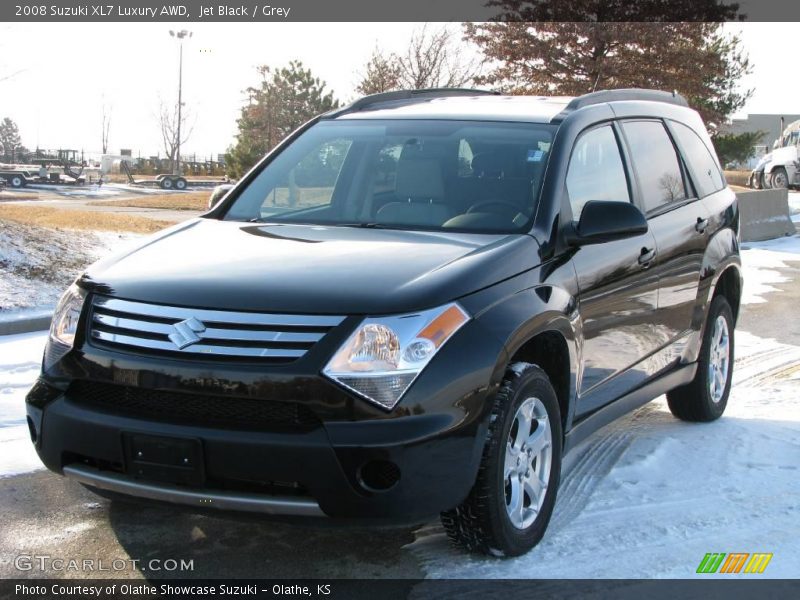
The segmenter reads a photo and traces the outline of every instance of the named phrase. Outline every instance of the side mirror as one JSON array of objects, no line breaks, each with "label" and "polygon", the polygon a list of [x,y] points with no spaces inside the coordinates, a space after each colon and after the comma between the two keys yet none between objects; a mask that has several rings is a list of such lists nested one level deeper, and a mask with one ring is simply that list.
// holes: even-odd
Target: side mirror
[{"label": "side mirror", "polygon": [[648,225],[645,217],[639,209],[629,202],[617,201],[589,201],[584,206],[578,223],[572,225],[572,230],[568,236],[568,242],[575,246],[594,244],[624,239],[638,236],[648,232]]}]

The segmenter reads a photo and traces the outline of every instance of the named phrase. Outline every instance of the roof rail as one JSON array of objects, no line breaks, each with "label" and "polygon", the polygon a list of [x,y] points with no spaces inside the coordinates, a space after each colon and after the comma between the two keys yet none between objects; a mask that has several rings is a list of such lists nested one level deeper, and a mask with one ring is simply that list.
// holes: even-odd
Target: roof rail
[{"label": "roof rail", "polygon": [[672,92],[668,92],[656,90],[632,88],[624,89],[605,90],[590,93],[574,98],[569,103],[563,112],[570,112],[587,106],[617,101],[650,101],[667,103],[681,106],[688,107],[689,105],[686,99],[676,91]]},{"label": "roof rail", "polygon": [[464,88],[426,88],[428,89],[401,90],[386,92],[365,96],[342,108],[332,110],[323,117],[334,117],[349,113],[361,111],[378,104],[390,102],[409,100],[425,100],[440,97],[485,95],[500,95],[499,92],[487,90]]}]

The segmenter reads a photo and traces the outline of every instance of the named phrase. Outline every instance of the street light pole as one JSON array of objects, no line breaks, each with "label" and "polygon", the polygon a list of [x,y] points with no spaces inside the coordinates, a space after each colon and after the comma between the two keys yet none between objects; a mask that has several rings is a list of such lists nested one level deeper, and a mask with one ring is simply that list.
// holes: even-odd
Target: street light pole
[{"label": "street light pole", "polygon": [[177,38],[179,42],[179,70],[178,93],[178,102],[176,136],[176,159],[172,174],[177,175],[181,174],[180,154],[181,140],[182,106],[182,65],[183,43],[184,38],[193,36],[192,32],[185,30],[176,31],[170,30],[170,36]]}]

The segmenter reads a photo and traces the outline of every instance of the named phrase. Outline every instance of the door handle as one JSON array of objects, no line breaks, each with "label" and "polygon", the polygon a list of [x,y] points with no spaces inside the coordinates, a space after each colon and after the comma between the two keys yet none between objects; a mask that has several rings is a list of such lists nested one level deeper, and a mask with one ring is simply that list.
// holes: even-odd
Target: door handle
[{"label": "door handle", "polygon": [[638,263],[646,268],[647,268],[656,256],[656,250],[645,247],[643,247],[640,254],[638,258]]},{"label": "door handle", "polygon": [[709,222],[708,219],[705,219],[698,217],[695,226],[696,231],[701,234],[704,233],[707,227]]}]

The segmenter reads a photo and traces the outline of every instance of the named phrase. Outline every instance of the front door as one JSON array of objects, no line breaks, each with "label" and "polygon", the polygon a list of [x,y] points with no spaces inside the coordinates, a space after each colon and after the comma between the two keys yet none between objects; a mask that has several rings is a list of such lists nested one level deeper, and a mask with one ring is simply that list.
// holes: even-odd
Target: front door
[{"label": "front door", "polygon": [[[656,255],[655,237],[650,231],[637,237],[601,244],[582,246],[573,253],[573,264],[577,274],[579,308],[583,338],[581,365],[578,388],[579,398],[576,413],[578,417],[611,402],[642,383],[647,377],[647,372],[640,367],[643,359],[659,347],[654,322],[658,296],[658,277],[650,268]],[[567,177],[567,189],[572,219],[577,222],[584,205],[591,200],[632,202],[630,180],[621,155],[618,136],[613,126],[608,124],[584,131],[577,140],[571,156]]]}]

